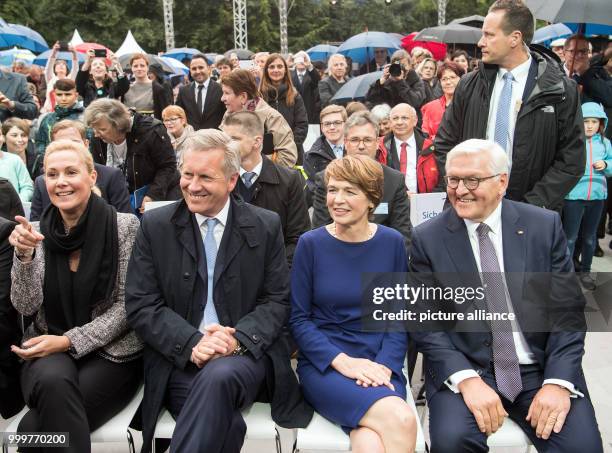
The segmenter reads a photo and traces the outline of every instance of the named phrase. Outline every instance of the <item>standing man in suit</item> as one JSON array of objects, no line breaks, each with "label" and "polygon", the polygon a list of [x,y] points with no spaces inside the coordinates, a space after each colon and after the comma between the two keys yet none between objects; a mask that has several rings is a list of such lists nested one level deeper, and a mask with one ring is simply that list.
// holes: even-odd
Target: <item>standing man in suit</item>
[{"label": "standing man in suit", "polygon": [[245,203],[230,196],[238,180],[240,166],[239,145],[223,132],[209,129],[197,131],[189,140],[182,159],[180,186],[185,200],[149,212],[144,215],[130,261],[126,284],[126,308],[129,323],[144,341],[145,391],[143,402],[143,452],[149,451],[158,415],[165,406],[177,421],[170,452],[240,453],[247,427],[240,412],[261,396],[271,402],[272,418],[280,425],[286,427],[307,426],[313,410],[303,401],[297,381],[290,365],[288,338],[283,329],[289,315],[289,274],[284,250],[281,223],[277,214]]},{"label": "standing man in suit", "polygon": [[222,93],[221,86],[216,82],[210,79],[210,70],[206,56],[199,54],[195,54],[191,60],[190,65],[190,72],[193,82],[180,88],[177,98],[176,104],[185,110],[188,122],[196,131],[200,129],[219,128],[225,111],[225,105],[221,100]]},{"label": "standing man in suit", "polygon": [[416,127],[418,119],[415,109],[407,103],[400,103],[391,109],[389,116],[392,132],[386,135],[380,142],[378,160],[383,163],[401,172],[405,177],[405,184],[409,193],[423,193],[432,192],[438,182],[438,172],[433,153],[433,146],[423,150],[423,144],[426,137],[424,133]]},{"label": "standing man in suit", "polygon": [[[404,176],[398,171],[393,169],[386,165],[382,165],[384,178],[383,195],[382,200],[374,212],[373,222],[396,229],[404,236],[405,242],[409,247],[411,234],[410,209],[408,196],[404,182]],[[378,140],[378,124],[369,111],[362,111],[351,115],[345,123],[344,134],[344,141],[346,155],[365,155],[376,160]],[[332,222],[326,203],[326,196],[327,190],[324,180],[324,171],[320,171],[315,178],[315,191],[313,203],[313,215],[312,222],[314,229]]]},{"label": "standing man in suit", "polygon": [[304,182],[300,173],[296,170],[280,166],[273,162],[261,153],[263,144],[264,127],[258,116],[254,112],[244,111],[232,114],[226,117],[223,127],[223,131],[240,144],[240,177],[233,191],[235,195],[239,195],[246,202],[277,213],[280,218],[284,239],[285,251],[289,267],[291,267],[293,256],[299,237],[311,229],[310,220],[303,190]]},{"label": "standing man in suit", "polygon": [[[489,312],[514,313],[517,321],[486,324],[481,331],[462,331],[410,332],[425,357],[426,392],[430,414],[431,453],[464,451],[487,452],[487,436],[496,431],[508,416],[520,426],[539,451],[599,453],[603,451],[601,438],[581,367],[585,335],[581,329],[538,332],[525,328],[538,308],[525,295],[527,274],[542,273],[559,276],[573,271],[572,258],[569,254],[559,215],[555,212],[502,198],[508,186],[509,163],[505,150],[491,141],[472,139],[457,145],[446,158],[446,180],[448,197],[453,208],[414,229],[410,266],[411,273],[429,273],[444,289],[454,274],[474,275],[478,286],[485,287],[485,302]],[[566,310],[583,319],[584,299],[577,297]]]},{"label": "standing man in suit", "polygon": [[470,138],[486,139],[497,143],[507,152],[511,170],[506,198],[560,211],[565,197],[584,173],[585,159],[584,130],[579,96],[575,82],[567,78],[556,61],[546,54],[528,48],[534,34],[534,18],[528,7],[520,0],[497,0],[490,8],[483,25],[483,34],[478,44],[482,52],[482,60],[477,71],[471,72],[462,77],[455,91],[452,103],[447,107],[435,138],[435,154],[440,175],[443,176],[446,154],[456,145]]},{"label": "standing man in suit", "polygon": [[294,57],[295,69],[291,71],[292,83],[301,95],[304,102],[308,117],[309,124],[318,124],[320,111],[321,109],[318,84],[320,80],[320,75],[316,68],[313,66],[307,53],[303,51],[299,51]]},{"label": "standing man in suit", "polygon": [[26,77],[20,74],[5,72],[0,69],[0,123],[13,116],[19,118],[32,120],[36,118],[38,110],[33,98],[28,89]]}]

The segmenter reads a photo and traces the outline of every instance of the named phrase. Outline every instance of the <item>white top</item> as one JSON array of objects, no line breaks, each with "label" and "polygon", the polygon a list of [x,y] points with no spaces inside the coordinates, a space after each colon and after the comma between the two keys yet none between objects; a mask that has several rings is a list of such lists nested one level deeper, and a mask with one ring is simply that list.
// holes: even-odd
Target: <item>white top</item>
[{"label": "white top", "polygon": [[[409,192],[417,193],[417,174],[416,170],[418,154],[414,133],[405,141],[407,144],[407,162],[405,180],[405,185]],[[401,146],[403,142],[394,136],[396,150],[398,162],[400,162]]]},{"label": "white top", "polygon": [[[251,170],[255,175],[251,181],[253,185],[258,178],[261,173],[262,168],[263,164],[263,157],[262,160],[260,160],[259,164],[256,165],[253,170]],[[240,166],[239,174],[241,179],[243,178],[242,177],[247,171],[241,167]]]},{"label": "white top", "polygon": [[199,226],[203,242],[208,231],[208,226],[206,222],[208,219],[213,218],[218,219],[213,233],[215,241],[217,245],[217,250],[219,249],[228,217],[230,204],[230,198],[229,196],[224,206],[218,214],[213,217],[207,217],[197,213],[195,214],[196,220]]},{"label": "white top", "polygon": [[[532,60],[531,55],[526,61],[510,71],[514,79],[512,82],[511,110],[509,119],[508,138],[506,144],[506,151],[508,156],[510,169],[512,165],[512,154],[514,133],[517,116],[522,104],[522,100]],[[487,127],[487,139],[494,142],[495,128],[498,106],[504,82],[503,77],[507,70],[499,68],[495,81],[489,107],[489,113]]]},{"label": "white top", "polygon": [[[511,299],[507,287],[504,274],[503,242],[501,212],[502,212],[502,203],[500,202],[496,208],[484,222],[490,229],[488,235],[493,244],[504,283],[508,308],[508,313],[514,313]],[[535,357],[528,345],[518,323],[515,321],[511,321],[516,352],[520,366],[536,363]],[[468,233],[469,240],[479,272],[482,272],[479,244],[477,229],[480,223],[464,219]],[[451,375],[446,382],[447,386],[455,393],[459,393],[457,385],[465,379],[478,376],[475,370],[470,369],[459,371]],[[556,384],[564,387],[571,391],[573,396],[584,396],[583,394],[574,389],[574,385],[567,381],[559,379],[546,379],[542,384]]]},{"label": "white top", "polygon": [[327,142],[335,156],[336,159],[339,159],[343,157],[344,153],[344,145],[341,143],[335,144],[331,143],[327,138],[326,140]]}]

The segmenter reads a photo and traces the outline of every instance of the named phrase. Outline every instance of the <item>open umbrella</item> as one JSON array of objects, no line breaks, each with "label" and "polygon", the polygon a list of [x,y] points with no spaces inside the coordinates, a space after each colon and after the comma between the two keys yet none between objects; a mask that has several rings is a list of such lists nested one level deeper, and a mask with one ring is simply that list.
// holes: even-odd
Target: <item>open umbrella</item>
[{"label": "open umbrella", "polygon": [[[146,54],[148,58],[150,64],[155,63],[159,64],[166,73],[170,74],[174,74],[175,70],[174,63],[177,60],[170,59],[172,62],[172,64],[167,61],[169,59],[163,59],[157,55]],[[124,69],[129,69],[130,65],[130,60],[132,56],[139,52],[122,55],[118,57],[119,62]]]},{"label": "open umbrella", "polygon": [[184,64],[180,61],[174,58],[165,55],[157,57],[167,64],[167,65],[173,69],[172,74],[177,75],[185,75],[189,73],[189,68]]},{"label": "open umbrella", "polygon": [[336,93],[330,100],[341,103],[345,103],[354,100],[364,100],[370,87],[374,82],[382,77],[383,71],[374,72],[355,77],[347,81]]},{"label": "open umbrella", "polygon": [[483,25],[485,17],[478,15],[474,15],[466,17],[455,19],[448,24],[459,24],[473,27],[481,29]]},{"label": "open umbrella", "polygon": [[254,54],[253,52],[247,49],[233,49],[226,51],[224,54],[225,58],[229,59],[232,53],[236,53],[237,56],[239,60],[249,60]]},{"label": "open umbrella", "polygon": [[532,41],[533,44],[537,44],[542,43],[559,38],[568,36],[572,34],[572,30],[568,27],[561,23],[556,23],[558,24],[553,24],[537,29],[534,34]]},{"label": "open umbrella", "polygon": [[588,24],[612,25],[612,12],[610,0],[526,0],[525,3],[530,9],[536,18],[555,23],[561,22],[565,23]]},{"label": "open umbrella", "polygon": [[426,49],[430,51],[434,59],[441,61],[446,58],[447,50],[447,45],[444,43],[435,42],[431,41],[415,41],[414,38],[418,33],[414,32],[403,38],[401,43],[403,48],[409,52],[411,52],[414,47],[421,47]]},{"label": "open umbrella", "polygon": [[17,46],[28,49],[36,53],[42,52],[50,48],[44,38],[37,32],[25,26],[16,24],[7,24],[4,21],[4,24],[0,24],[0,47],[8,47]]},{"label": "open umbrella", "polygon": [[26,61],[31,64],[35,57],[35,56],[32,52],[26,49],[20,49],[15,47],[11,49],[0,51],[0,66],[11,66],[15,60],[22,60]]},{"label": "open umbrella", "polygon": [[612,25],[599,24],[587,23],[579,24],[581,23],[567,23],[566,21],[565,25],[574,33],[580,32],[587,37],[590,37],[596,35],[612,35]]},{"label": "open umbrella", "polygon": [[184,58],[190,59],[197,54],[203,54],[200,50],[193,48],[183,47],[181,48],[175,48],[170,50],[163,55],[165,57],[172,58],[181,62]]},{"label": "open umbrella", "polygon": [[327,44],[320,44],[310,48],[306,52],[312,61],[323,61],[323,62],[327,61],[329,57],[333,54],[337,52],[338,48],[339,47]]},{"label": "open umbrella", "polygon": [[[40,54],[33,60],[33,64],[41,66],[46,66],[47,62],[51,55],[53,49],[50,49]],[[57,52],[56,58],[61,59],[66,61],[70,70],[72,67],[72,53],[67,51]],[[77,52],[77,58],[79,65],[85,62],[86,58],[84,54]]]},{"label": "open umbrella", "polygon": [[430,41],[459,44],[477,44],[482,36],[482,30],[477,28],[458,24],[450,24],[446,25],[426,28],[420,31],[414,38],[415,41]]},{"label": "open umbrella", "polygon": [[368,31],[356,35],[348,39],[338,48],[338,52],[346,56],[351,58],[353,62],[364,63],[371,61],[374,57],[374,50],[377,48],[385,48],[389,54],[400,48],[400,44],[396,38],[388,35],[387,33],[375,31]]}]

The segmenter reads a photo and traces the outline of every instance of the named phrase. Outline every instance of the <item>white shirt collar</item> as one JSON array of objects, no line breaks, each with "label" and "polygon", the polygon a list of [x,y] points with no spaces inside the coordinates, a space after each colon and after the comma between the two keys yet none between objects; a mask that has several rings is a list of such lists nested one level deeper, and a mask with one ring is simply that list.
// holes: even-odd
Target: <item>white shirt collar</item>
[{"label": "white shirt collar", "polygon": [[[210,78],[207,78],[205,82],[200,85],[203,85],[203,90],[207,90],[210,80]],[[197,93],[199,83],[194,81],[194,86]]]},{"label": "white shirt collar", "polygon": [[526,80],[528,76],[532,60],[531,55],[527,60],[513,69],[514,70],[508,71],[500,67],[497,74],[498,79],[501,80],[506,72],[510,72],[514,78],[515,81],[519,81]]},{"label": "white shirt collar", "polygon": [[499,204],[491,214],[482,222],[477,222],[467,219],[463,219],[466,225],[467,230],[470,235],[475,235],[478,233],[476,231],[480,223],[485,223],[490,229],[493,234],[497,235],[501,233],[501,219],[502,201],[500,200]]},{"label": "white shirt collar", "polygon": [[195,213],[196,220],[200,228],[208,219],[213,218],[217,219],[217,220],[224,228],[226,225],[229,212],[230,202],[230,197],[228,194],[228,198],[223,208],[214,217],[210,217],[204,216],[198,213]]},{"label": "white shirt collar", "polygon": [[[258,177],[261,173],[262,168],[263,164],[263,159],[266,157],[262,157],[259,163],[251,171],[255,173],[256,177]],[[241,167],[240,166],[239,174],[241,178],[246,172],[246,170]]]},{"label": "white shirt collar", "polygon": [[394,135],[395,145],[396,143],[396,148],[399,153],[402,142],[403,143],[407,143],[408,147],[413,147],[413,143],[415,148],[416,146],[414,131],[411,136],[404,140],[401,140]]}]

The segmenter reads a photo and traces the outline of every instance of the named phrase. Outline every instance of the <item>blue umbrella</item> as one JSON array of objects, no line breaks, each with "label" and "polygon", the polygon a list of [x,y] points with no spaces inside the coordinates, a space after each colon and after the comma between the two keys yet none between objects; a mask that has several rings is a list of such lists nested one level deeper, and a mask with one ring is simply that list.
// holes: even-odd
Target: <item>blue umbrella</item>
[{"label": "blue umbrella", "polygon": [[16,24],[9,24],[5,26],[0,26],[0,46],[17,46],[28,49],[37,53],[42,52],[50,48],[44,38],[37,32],[25,26]]},{"label": "blue umbrella", "polygon": [[[34,59],[33,64],[41,66],[46,66],[47,62],[51,55],[53,49],[50,49],[40,54]],[[62,51],[57,53],[56,58],[66,61],[70,71],[72,68],[72,52]],[[86,55],[80,52],[76,52],[79,65],[85,62],[86,58]]]},{"label": "blue umbrella", "polygon": [[0,51],[0,66],[9,66],[16,60],[22,60],[26,61],[31,64],[35,57],[35,56],[31,51],[24,49],[20,49],[15,47],[11,49]]},{"label": "blue umbrella", "polygon": [[568,36],[572,34],[572,30],[563,23],[556,23],[540,28],[535,31],[532,41],[532,43],[537,44]]},{"label": "blue umbrella", "polygon": [[573,33],[578,33],[580,30],[585,36],[590,37],[596,35],[612,35],[612,25],[588,23],[583,24],[579,23],[564,23]]},{"label": "blue umbrella", "polygon": [[181,61],[186,58],[191,59],[193,55],[203,53],[199,50],[194,48],[182,47],[184,48],[179,48],[171,49],[162,56],[172,58],[176,60]]},{"label": "blue umbrella", "polygon": [[385,48],[389,54],[401,48],[397,39],[383,32],[374,31],[361,33],[350,38],[346,41],[338,48],[338,52],[346,56],[351,58],[353,62],[364,63],[371,61],[374,57],[374,50],[377,48]]},{"label": "blue umbrella", "polygon": [[325,44],[320,44],[310,48],[306,52],[312,61],[321,61],[325,62],[330,56],[338,51],[338,47],[333,45]]},{"label": "blue umbrella", "polygon": [[345,103],[354,100],[364,100],[370,87],[374,82],[382,77],[383,71],[377,71],[353,78],[347,81],[336,93],[330,100],[341,103]]},{"label": "blue umbrella", "polygon": [[189,68],[180,61],[172,57],[168,57],[167,55],[157,57],[167,64],[174,70],[172,74],[177,75],[177,74],[184,75],[189,74]]}]

